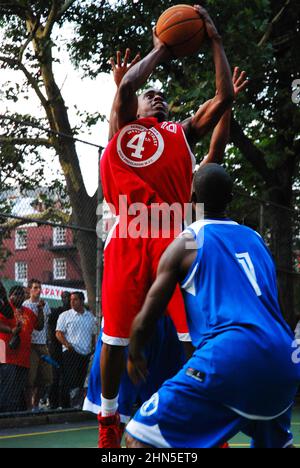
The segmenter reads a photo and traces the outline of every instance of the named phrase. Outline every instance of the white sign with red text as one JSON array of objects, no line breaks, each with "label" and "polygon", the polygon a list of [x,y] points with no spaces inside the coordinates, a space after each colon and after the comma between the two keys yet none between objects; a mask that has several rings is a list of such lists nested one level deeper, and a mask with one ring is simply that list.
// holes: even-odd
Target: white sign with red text
[{"label": "white sign with red text", "polygon": [[87,292],[84,290],[63,287],[51,285],[48,285],[42,284],[42,288],[41,297],[42,298],[46,300],[48,299],[55,300],[61,300],[61,296],[62,292],[66,291],[71,293],[76,291],[80,291],[84,294],[86,303],[87,301]]}]

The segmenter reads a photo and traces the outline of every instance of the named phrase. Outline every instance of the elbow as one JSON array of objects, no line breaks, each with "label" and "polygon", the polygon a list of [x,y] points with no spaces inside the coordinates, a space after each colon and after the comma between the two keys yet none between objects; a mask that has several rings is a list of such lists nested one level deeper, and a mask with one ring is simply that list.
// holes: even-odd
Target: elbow
[{"label": "elbow", "polygon": [[127,96],[133,94],[131,93],[135,92],[132,80],[125,75],[122,80],[119,86],[118,92],[122,98],[126,98]]}]

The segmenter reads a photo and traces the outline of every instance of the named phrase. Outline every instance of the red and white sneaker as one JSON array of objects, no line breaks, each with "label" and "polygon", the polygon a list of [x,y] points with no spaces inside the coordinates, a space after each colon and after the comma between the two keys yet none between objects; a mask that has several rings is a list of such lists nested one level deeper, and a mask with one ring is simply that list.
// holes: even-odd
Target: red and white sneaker
[{"label": "red and white sneaker", "polygon": [[229,449],[230,447],[228,443],[229,442],[225,442],[225,443],[219,446],[219,448],[224,449]]},{"label": "red and white sneaker", "polygon": [[120,417],[118,413],[114,415],[105,417],[101,416],[101,413],[99,413],[98,418],[99,427],[99,431],[98,448],[121,448],[121,436]]}]

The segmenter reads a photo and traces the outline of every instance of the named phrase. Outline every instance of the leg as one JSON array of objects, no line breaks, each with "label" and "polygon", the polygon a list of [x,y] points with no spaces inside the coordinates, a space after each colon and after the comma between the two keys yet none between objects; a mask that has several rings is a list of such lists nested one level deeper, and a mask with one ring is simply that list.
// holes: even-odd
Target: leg
[{"label": "leg", "polygon": [[[151,397],[140,409],[126,427],[126,431],[134,438],[148,446],[160,448],[215,448],[219,447],[236,434],[248,423],[245,419],[223,405],[208,397],[209,391],[205,384],[193,378],[187,370],[188,364],[172,379],[167,381],[156,394]],[[129,439],[128,446],[133,447],[133,442]]]},{"label": "leg", "polygon": [[38,370],[39,360],[39,355],[37,351],[37,346],[39,345],[32,344],[31,348],[30,361],[30,367],[28,376],[28,380],[25,391],[25,397],[26,405],[28,410],[32,410],[33,406],[34,387],[35,387],[36,378]]},{"label": "leg", "polygon": [[114,346],[103,343],[102,347],[100,365],[101,373],[102,391],[103,398],[112,399],[118,395],[121,377],[125,369],[125,356],[124,347],[120,346]]},{"label": "leg", "polygon": [[101,413],[98,417],[100,438],[99,439],[99,448],[115,448],[120,447],[121,433],[118,411],[118,396],[121,379],[125,369],[125,356],[124,349],[128,344],[129,340],[131,323],[142,305],[149,286],[149,275],[147,245],[147,239],[134,239],[112,238],[104,251],[104,272],[102,288],[102,300],[104,320],[104,327],[102,337],[103,341],[100,360],[102,394],[101,403]]},{"label": "leg", "polygon": [[266,421],[254,421],[248,424],[246,428],[242,431],[246,434],[252,437],[252,441],[251,448],[293,448],[293,436],[290,430],[292,409],[291,408],[282,415],[274,419]]}]

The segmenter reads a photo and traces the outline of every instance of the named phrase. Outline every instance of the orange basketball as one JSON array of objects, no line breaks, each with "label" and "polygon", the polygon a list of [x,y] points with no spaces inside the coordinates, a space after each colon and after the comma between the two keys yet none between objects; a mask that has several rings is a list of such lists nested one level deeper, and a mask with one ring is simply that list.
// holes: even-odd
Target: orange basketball
[{"label": "orange basketball", "polygon": [[183,4],[179,4],[171,7],[164,11],[157,21],[156,28],[157,37],[170,48],[172,53],[176,57],[180,57],[190,55],[198,51],[204,41],[206,30],[202,19],[192,6]]}]

